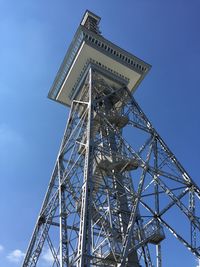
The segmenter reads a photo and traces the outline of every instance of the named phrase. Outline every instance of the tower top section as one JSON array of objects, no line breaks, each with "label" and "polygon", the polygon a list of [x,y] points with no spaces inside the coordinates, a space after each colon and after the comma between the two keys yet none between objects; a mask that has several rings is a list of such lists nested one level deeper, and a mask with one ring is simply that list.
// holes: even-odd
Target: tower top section
[{"label": "tower top section", "polygon": [[70,106],[72,101],[76,96],[80,89],[83,81],[88,69],[91,67],[99,72],[109,80],[111,86],[116,87],[118,85],[123,86],[127,86],[132,93],[134,92],[149,70],[150,70],[151,66],[132,54],[119,47],[102,36],[99,29],[99,25],[101,18],[90,11],[86,10],[84,15],[71,43],[61,65],[48,95],[49,98],[65,105]]},{"label": "tower top section", "polygon": [[99,23],[101,19],[101,18],[90,11],[88,10],[87,9],[84,15],[80,25],[84,26],[84,27],[93,32],[97,34],[100,34],[99,27]]}]

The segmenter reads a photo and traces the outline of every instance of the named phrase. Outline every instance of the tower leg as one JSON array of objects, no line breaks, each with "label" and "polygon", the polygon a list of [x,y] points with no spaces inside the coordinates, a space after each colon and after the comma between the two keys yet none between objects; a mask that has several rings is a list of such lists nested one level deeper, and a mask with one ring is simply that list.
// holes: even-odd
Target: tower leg
[{"label": "tower leg", "polygon": [[79,267],[90,266],[90,259],[92,239],[91,238],[91,213],[92,195],[91,197],[92,191],[92,174],[93,168],[92,159],[93,151],[92,128],[93,114],[92,99],[93,101],[92,92],[92,70],[90,67],[88,77],[88,88],[89,92],[88,93],[89,97],[88,106],[88,123],[86,135],[86,141],[87,139],[85,157],[84,178],[82,188],[82,201],[80,219],[80,228],[78,246],[78,255],[77,266]]},{"label": "tower leg", "polygon": [[[153,127],[127,88],[116,79],[107,76],[95,66],[91,65],[84,75],[72,104],[68,121],[59,153],[43,204],[24,260],[23,267],[34,267],[42,263],[44,251],[49,250],[52,255],[52,265],[58,267],[107,267],[139,267],[140,265],[148,267],[162,267],[161,248],[161,243],[165,238],[164,228],[170,232],[196,256],[200,257],[198,239],[200,228],[199,216],[198,211],[195,207],[200,200],[200,189],[189,176],[170,150]],[[189,234],[180,233],[168,215],[173,207],[178,215],[190,225]],[[154,246],[154,253],[152,257],[152,250],[148,246]],[[124,131],[128,127],[128,134]]]}]

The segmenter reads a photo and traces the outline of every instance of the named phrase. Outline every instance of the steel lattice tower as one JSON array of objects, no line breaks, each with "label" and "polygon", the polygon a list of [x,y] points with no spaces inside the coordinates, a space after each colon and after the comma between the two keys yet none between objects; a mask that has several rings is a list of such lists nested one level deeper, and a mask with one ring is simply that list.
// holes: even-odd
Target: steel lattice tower
[{"label": "steel lattice tower", "polygon": [[[23,267],[43,266],[40,262],[43,248],[49,248],[53,258],[51,266],[68,267],[103,266],[131,267],[148,266],[162,267],[161,246],[168,230],[196,256],[200,258],[199,241],[200,219],[198,206],[200,202],[200,190],[181,165],[154,128],[135,100],[132,95],[150,68],[148,64],[110,42],[101,35],[98,27],[100,18],[91,12],[86,11],[57,75],[49,94],[50,98],[67,106],[71,106],[69,117],[59,152],[45,198],[23,263]],[[180,220],[185,226],[183,232],[180,226]]]}]

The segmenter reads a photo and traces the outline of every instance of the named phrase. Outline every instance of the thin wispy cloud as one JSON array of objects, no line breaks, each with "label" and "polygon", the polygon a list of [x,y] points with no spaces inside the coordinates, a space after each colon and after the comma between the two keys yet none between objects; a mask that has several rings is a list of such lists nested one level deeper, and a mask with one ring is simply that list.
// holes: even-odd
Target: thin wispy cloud
[{"label": "thin wispy cloud", "polygon": [[23,139],[21,135],[17,132],[13,130],[6,124],[0,124],[0,147],[7,146],[9,144],[21,145],[23,143]]},{"label": "thin wispy cloud", "polygon": [[19,133],[18,133],[12,129],[11,128],[10,126],[5,123],[1,124],[0,125],[0,137],[1,143],[0,143],[1,145],[5,143],[3,142],[10,142],[14,140],[15,142],[20,143],[22,140],[22,138]]},{"label": "thin wispy cloud", "polygon": [[11,262],[16,263],[21,263],[25,255],[26,254],[21,251],[22,250],[17,249],[15,250],[14,250],[7,255],[7,259]]},{"label": "thin wispy cloud", "polygon": [[0,244],[0,253],[4,250],[4,246]]},{"label": "thin wispy cloud", "polygon": [[[25,140],[21,134],[7,125],[8,124],[0,124],[0,158],[3,159],[7,158],[9,156],[10,158],[10,151],[21,151],[24,149],[25,145]],[[13,155],[14,157],[14,152]]]},{"label": "thin wispy cloud", "polygon": [[196,267],[200,267],[200,259],[197,260],[198,264],[197,266],[196,264]]},{"label": "thin wispy cloud", "polygon": [[48,248],[46,249],[45,249],[42,255],[42,259],[46,262],[49,263],[53,263],[54,262],[54,258],[52,254],[50,249]]}]

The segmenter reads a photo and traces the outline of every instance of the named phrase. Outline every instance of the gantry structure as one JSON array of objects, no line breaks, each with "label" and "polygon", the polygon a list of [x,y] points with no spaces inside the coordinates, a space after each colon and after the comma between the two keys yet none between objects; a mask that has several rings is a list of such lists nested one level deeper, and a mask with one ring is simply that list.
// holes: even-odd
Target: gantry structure
[{"label": "gantry structure", "polygon": [[133,97],[134,92],[150,69],[150,65],[112,43],[103,37],[99,29],[100,17],[86,10],[49,93],[49,98],[70,107],[70,113],[56,162],[44,200],[22,266],[27,267],[42,266],[42,257],[44,249],[52,254],[49,266],[69,267],[110,266],[116,267],[163,266],[161,250],[162,242],[166,242],[168,231],[193,253],[196,257],[200,257],[199,242],[200,218],[198,209],[200,194],[200,189],[190,177],[155,129]]}]

